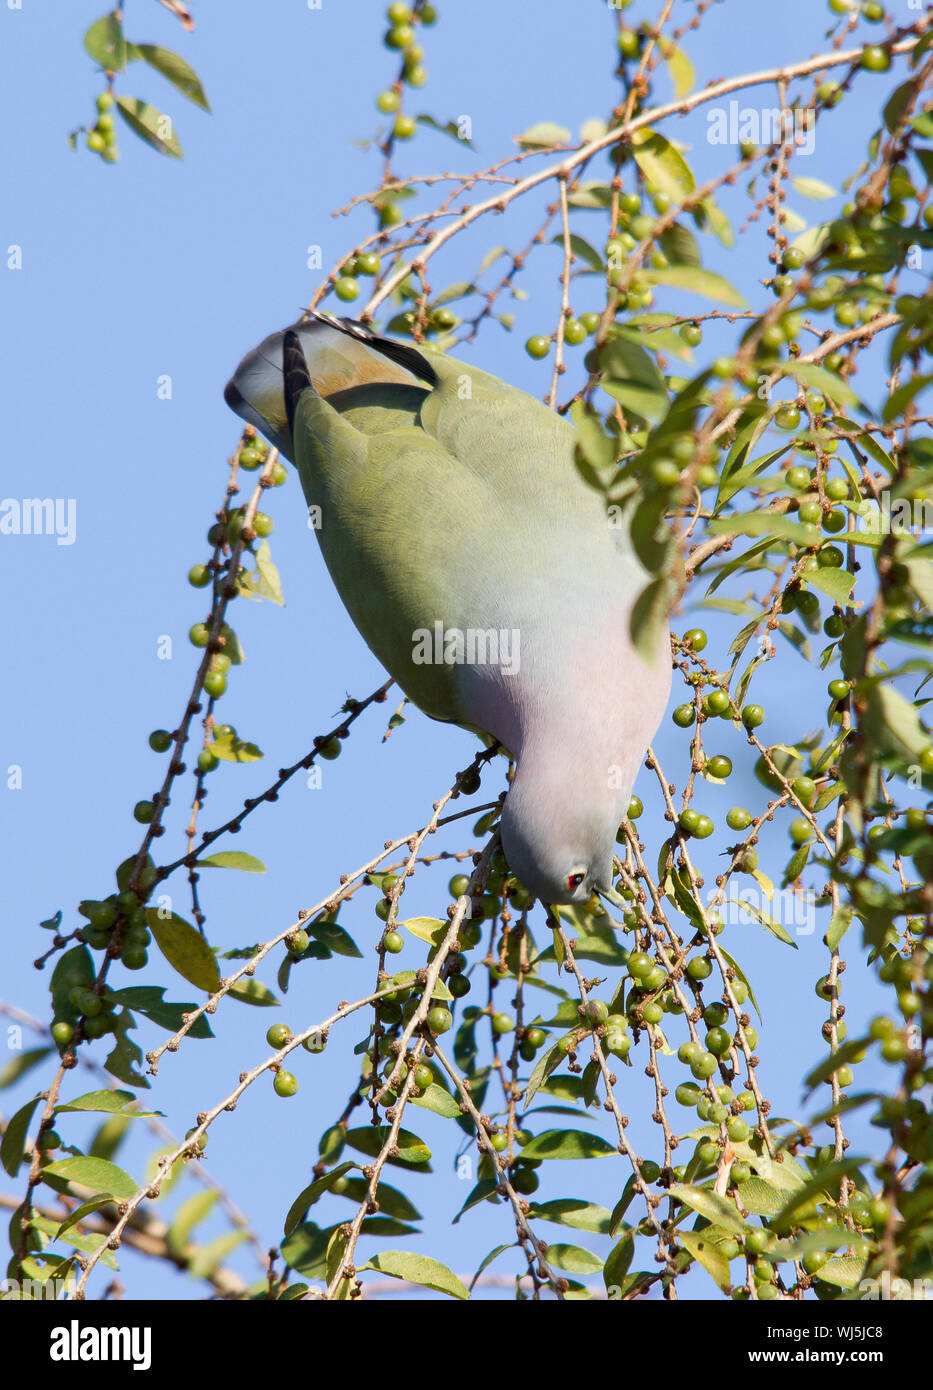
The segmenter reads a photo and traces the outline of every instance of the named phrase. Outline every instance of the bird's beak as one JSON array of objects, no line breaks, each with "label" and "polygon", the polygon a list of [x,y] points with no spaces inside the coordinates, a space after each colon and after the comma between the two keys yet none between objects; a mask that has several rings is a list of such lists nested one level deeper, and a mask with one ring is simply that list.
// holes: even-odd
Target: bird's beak
[{"label": "bird's beak", "polygon": [[614,888],[605,888],[597,887],[595,890],[599,897],[609,903],[623,913],[629,910],[631,906]]}]

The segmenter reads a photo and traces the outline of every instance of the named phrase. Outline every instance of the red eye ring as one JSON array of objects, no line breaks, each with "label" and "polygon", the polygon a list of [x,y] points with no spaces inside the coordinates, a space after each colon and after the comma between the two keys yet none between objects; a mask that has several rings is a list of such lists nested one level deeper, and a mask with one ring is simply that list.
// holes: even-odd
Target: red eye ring
[{"label": "red eye ring", "polygon": [[568,877],[567,884],[569,890],[574,891],[584,882],[585,877],[585,873],[577,873]]}]

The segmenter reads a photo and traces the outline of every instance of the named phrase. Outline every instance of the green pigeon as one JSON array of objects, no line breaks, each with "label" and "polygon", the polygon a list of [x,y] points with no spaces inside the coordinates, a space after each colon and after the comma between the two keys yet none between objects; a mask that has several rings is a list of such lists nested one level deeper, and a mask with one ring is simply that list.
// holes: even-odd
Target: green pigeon
[{"label": "green pigeon", "polygon": [[359,322],[315,314],[267,338],[243,359],[225,390],[225,401],[295,464],[328,570],[351,618],[372,651],[418,708],[435,719],[453,722],[499,743],[517,763],[501,816],[501,842],[512,872],[544,903],[586,903],[594,891],[612,895],[612,851],[640,763],[663,714],[670,690],[671,662],[667,630],[660,634],[653,661],[642,660],[630,639],[631,608],[649,577],[632,550],[627,527],[612,524],[602,495],[583,481],[573,459],[577,433],[572,424],[533,398],[473,366],[431,349],[383,338]]}]

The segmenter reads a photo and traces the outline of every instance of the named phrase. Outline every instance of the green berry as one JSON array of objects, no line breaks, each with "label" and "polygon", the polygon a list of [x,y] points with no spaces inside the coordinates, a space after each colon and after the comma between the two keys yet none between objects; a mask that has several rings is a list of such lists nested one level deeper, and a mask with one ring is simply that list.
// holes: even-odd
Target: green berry
[{"label": "green berry", "polygon": [[218,698],[222,696],[226,690],[227,686],[226,676],[221,672],[214,670],[209,670],[205,676],[203,682],[203,687],[206,694],[212,698]]},{"label": "green berry", "polygon": [[[491,1018],[491,1023],[493,1031],[497,1036],[502,1036],[514,1030],[515,1025],[513,1019],[507,1014],[499,1012],[493,1014]],[[449,1020],[449,1014],[447,1016]]]},{"label": "green berry", "polygon": [[286,939],[286,945],[290,954],[295,957],[301,956],[308,950],[310,943],[310,936],[304,929],[298,929]]},{"label": "green berry", "polygon": [[752,822],[752,818],[748,811],[742,807],[737,806],[731,808],[727,814],[726,821],[730,829],[737,831],[741,831],[747,828]]},{"label": "green berry", "polygon": [[640,799],[636,796],[632,796],[628,807],[627,814],[628,819],[635,820],[639,818],[643,813],[643,805]]},{"label": "green berry", "polygon": [[299,1089],[298,1079],[291,1073],[280,1069],[275,1076],[273,1085],[276,1094],[284,1098],[293,1097]]},{"label": "green berry", "polygon": [[743,706],[742,713],[742,720],[743,724],[746,728],[751,729],[759,726],[764,722],[765,714],[763,707],[755,704]]},{"label": "green berry", "polygon": [[778,427],[784,430],[793,431],[799,427],[801,417],[799,408],[795,405],[788,405],[780,408],[775,415],[775,422]]},{"label": "green berry", "polygon": [[706,648],[708,641],[706,632],[702,629],[696,628],[692,628],[685,632],[682,639],[685,646],[689,647],[696,652],[701,652]]},{"label": "green berry", "polygon": [[153,802],[149,800],[143,800],[136,803],[133,813],[135,820],[141,824],[149,824],[153,819],[155,812],[155,808]]},{"label": "green berry", "polygon": [[334,288],[334,292],[340,300],[346,302],[351,301],[357,297],[359,292],[359,288],[358,283],[354,277],[346,276],[341,276],[335,281]]},{"label": "green berry", "polygon": [[678,727],[685,728],[689,727],[695,722],[696,716],[696,711],[694,705],[686,703],[675,708],[672,714],[673,721]]},{"label": "green berry", "polygon": [[702,956],[693,958],[687,963],[686,972],[689,977],[695,981],[701,981],[706,979],[712,974],[712,964],[708,958]]},{"label": "green berry", "polygon": [[53,1039],[59,1047],[66,1047],[71,1041],[74,1034],[73,1026],[68,1022],[64,1020],[57,1020],[52,1023],[50,1030]]},{"label": "green berry", "polygon": [[326,760],[335,760],[340,754],[342,747],[340,740],[335,736],[327,740],[321,745],[316,750],[317,755]]},{"label": "green berry", "polygon": [[708,1051],[700,1054],[690,1065],[691,1073],[699,1080],[705,1080],[712,1076],[718,1069],[718,1059],[712,1052]]},{"label": "green berry", "polygon": [[194,647],[203,648],[207,646],[210,636],[210,631],[208,625],[202,622],[193,625],[189,631],[189,639]]},{"label": "green berry", "polygon": [[416,132],[417,128],[417,122],[413,117],[404,113],[400,113],[396,117],[393,127],[393,134],[394,138],[404,140],[412,138]]},{"label": "green berry", "polygon": [[572,318],[567,320],[564,326],[564,338],[567,343],[571,345],[577,345],[583,342],[587,335],[587,328],[581,320]]},{"label": "green berry", "polygon": [[383,937],[383,945],[386,951],[392,954],[398,954],[404,949],[404,940],[401,934],[396,931],[388,931]]},{"label": "green berry", "polygon": [[427,1026],[433,1034],[439,1035],[448,1031],[452,1025],[453,1019],[448,1009],[444,1006],[436,1005],[429,1010],[426,1020]]},{"label": "green berry", "polygon": [[703,332],[701,327],[698,323],[690,322],[681,325],[678,331],[680,337],[689,347],[695,347],[699,345],[703,337]]},{"label": "green berry", "polygon": [[872,72],[887,72],[891,65],[891,57],[888,50],[878,45],[867,45],[862,52],[860,63],[863,69]]},{"label": "green berry", "polygon": [[733,769],[732,760],[724,755],[716,755],[706,760],[705,769],[711,776],[723,780],[729,777]]},{"label": "green berry", "polygon": [[205,748],[199,753],[197,761],[198,768],[200,772],[205,773],[212,771],[217,767],[219,760],[216,754],[209,748]]},{"label": "green berry", "polygon": [[290,1028],[283,1023],[270,1025],[266,1033],[266,1041],[269,1046],[277,1050],[281,1049],[285,1045],[292,1035]]},{"label": "green berry", "polygon": [[654,967],[654,963],[649,955],[644,952],[637,951],[630,954],[627,964],[628,972],[633,979],[640,980],[646,978]]},{"label": "green berry", "polygon": [[378,109],[385,114],[391,114],[398,110],[400,103],[400,97],[398,92],[392,89],[388,89],[379,94],[376,100],[376,104]]},{"label": "green berry", "polygon": [[718,716],[724,714],[730,707],[730,701],[728,693],[724,690],[718,688],[709,692],[704,699],[704,709],[708,715]]},{"label": "green berry", "polygon": [[548,355],[550,348],[550,339],[542,335],[531,336],[526,342],[525,347],[527,354],[534,359],[541,359]]},{"label": "green berry", "polygon": [[788,469],[785,478],[788,485],[795,490],[799,491],[809,487],[811,480],[810,470],[803,465],[797,465]]},{"label": "green berry", "polygon": [[188,576],[188,581],[193,587],[200,588],[206,587],[211,581],[211,572],[209,568],[206,564],[200,563],[194,565],[189,569]]}]

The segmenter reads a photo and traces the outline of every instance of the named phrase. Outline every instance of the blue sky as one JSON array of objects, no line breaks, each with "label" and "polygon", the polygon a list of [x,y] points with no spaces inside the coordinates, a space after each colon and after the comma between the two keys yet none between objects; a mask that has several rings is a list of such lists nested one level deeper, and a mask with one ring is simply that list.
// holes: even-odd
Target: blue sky
[{"label": "blue sky", "polygon": [[[137,64],[118,87],[172,113],[186,160],[163,159],[122,130],[119,165],[68,149],[66,133],[91,117],[101,81],[80,42],[101,3],[24,0],[22,10],[0,9],[5,197],[2,244],[22,246],[22,270],[4,272],[5,495],[76,499],[74,545],[47,536],[0,537],[5,660],[0,768],[21,767],[22,789],[1,787],[3,998],[48,1019],[47,979],[30,965],[47,940],[35,922],[112,890],[112,870],[140,841],[131,807],[159,784],[163,762],[146,745],[151,728],[176,727],[195,667],[186,629],[203,615],[202,597],[185,583],[188,566],[208,556],[204,534],[221,499],[238,426],[222,400],[223,384],[244,351],[297,314],[316,288],[306,248],[320,244],[327,267],[372,228],[365,210],[336,221],[330,212],[379,182],[379,153],[357,147],[379,128],[373,97],[393,80],[395,60],[381,45],[381,5],[197,3],[193,36],[152,0],[127,0],[128,36],[181,51],[202,77],[214,114],[202,112]],[[407,723],[381,743],[391,701],[365,715],[315,791],[296,778],[275,806],[257,812],[234,842],[267,863],[266,876],[204,872],[201,885],[211,942],[224,948],[270,937],[390,838],[416,829],[476,747],[471,736],[407,710]],[[397,162],[405,173],[483,167],[513,149],[511,138],[538,120],[557,120],[574,131],[614,103],[614,15],[600,4],[442,4],[439,23],[424,39],[429,80],[409,109],[472,121],[476,153],[423,129]],[[234,674],[220,714],[263,748],[265,761],[217,774],[201,822],[216,825],[331,726],[347,691],[362,698],[384,679],[331,588],[292,479],[271,498],[273,556],[281,571],[287,607],[238,603],[235,618],[249,660]],[[316,1137],[341,1107],[354,1079],[351,1026],[334,1035],[328,1062],[301,1054],[299,1097],[284,1103],[261,1083],[211,1132],[210,1166],[269,1244],[316,1157]],[[280,1011],[226,1005],[213,1022],[219,1043],[192,1042],[167,1059],[149,1097],[179,1133],[265,1054],[264,1031],[271,1020],[304,1028],[339,1000],[364,994],[374,973],[375,893],[368,889],[341,918],[364,950],[364,960],[302,968]],[[800,1116],[799,1076],[822,1055],[819,931],[793,952],[752,925],[733,928],[728,945],[751,977],[763,1009],[761,1078],[778,1114]],[[787,0],[781,7],[715,5],[686,44],[700,82],[819,52],[829,15],[811,0]],[[434,1146],[436,1177],[403,1181],[426,1216],[419,1247],[466,1272],[510,1232],[505,1212],[486,1207],[449,1227],[467,1189],[453,1172],[453,1127],[418,1113],[418,1128]],[[463,356],[540,396],[551,374],[521,351],[525,337],[554,323],[560,256],[555,248],[531,261],[512,335],[493,324]],[[856,95],[800,171],[832,182],[856,167],[891,75],[860,77]],[[822,720],[824,676],[784,651],[764,695],[772,741],[801,734],[800,711],[812,696],[814,727]],[[431,268],[433,287],[468,277],[491,244],[520,247],[537,225],[542,198],[474,230]],[[752,295],[766,268],[762,221],[728,253],[704,237],[707,261]],[[200,1297],[198,1285],[126,1253],[124,1280],[138,1297]],[[723,746],[738,768],[727,789],[709,791],[710,812],[761,801],[736,732],[724,725]],[[698,180],[722,167],[702,112],[665,130],[690,146]],[[593,1163],[549,1178],[543,1196],[586,1188],[611,1206],[616,1177]],[[646,1156],[657,1150],[642,1075],[636,1066],[622,1083],[637,1145]],[[448,868],[441,864],[406,893],[406,911],[443,912]],[[853,967],[846,979],[850,1029],[872,1011],[872,994]],[[162,847],[173,856],[183,848],[184,788],[178,785]],[[142,1132],[120,1151],[124,1165],[138,1176],[155,1144]],[[683,769],[683,735],[666,719],[656,746]],[[723,661],[734,623],[705,617],[713,655]],[[761,859],[774,876],[786,856],[786,832],[775,829]],[[660,831],[653,792],[644,825],[651,860]],[[740,189],[721,199],[739,226],[749,209]],[[352,1208],[334,1198],[317,1210],[323,1222],[349,1217]],[[36,1074],[0,1099],[7,1113],[27,1098]],[[148,971],[125,982],[164,982],[170,973],[154,955]],[[578,308],[597,307],[598,285],[585,285]],[[442,841],[449,850],[476,844],[463,831]],[[797,207],[816,220],[841,202]],[[141,1020],[143,1047],[163,1037]],[[170,401],[156,392],[163,373],[173,381]],[[253,1277],[249,1257],[238,1251],[232,1263]],[[184,883],[172,884],[184,913]],[[158,658],[167,635],[174,655]]]}]

